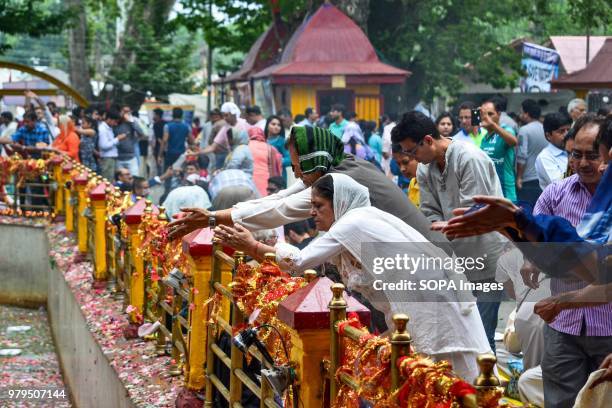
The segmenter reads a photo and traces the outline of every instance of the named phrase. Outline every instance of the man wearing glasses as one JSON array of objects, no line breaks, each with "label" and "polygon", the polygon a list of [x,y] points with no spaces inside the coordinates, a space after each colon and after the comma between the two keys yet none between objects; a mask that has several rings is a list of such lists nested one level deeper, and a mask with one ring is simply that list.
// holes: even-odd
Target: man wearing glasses
[{"label": "man wearing glasses", "polygon": [[[604,356],[612,351],[612,303],[593,305],[561,311],[556,318],[544,328],[544,357],[542,363],[546,406],[571,406],[591,371],[601,363]],[[545,189],[535,205],[533,214],[559,216],[566,219],[575,227],[579,224],[585,213],[600,182],[602,174],[599,170],[604,158],[600,155],[597,137],[603,120],[592,114],[585,114],[575,122],[574,145],[571,156],[576,174],[551,184]],[[588,284],[580,280],[551,278],[551,295],[559,296],[585,288]],[[532,275],[524,278],[527,282],[533,283],[539,273],[534,271]]]},{"label": "man wearing glasses", "polygon": [[[415,110],[405,114],[400,122],[392,131],[392,143],[401,145],[403,153],[416,159],[419,163],[417,170],[417,182],[420,188],[420,209],[431,222],[434,229],[445,224],[453,216],[452,209],[472,205],[472,197],[477,194],[482,194],[503,197],[501,186],[494,163],[485,152],[472,143],[444,138],[440,136],[433,121],[425,115]],[[473,268],[465,272],[467,279],[474,283],[494,283],[497,260],[501,252],[503,238],[498,234],[486,234],[475,238],[457,239],[451,242],[456,255],[461,257],[484,258],[484,268]],[[494,334],[497,324],[498,310],[503,291],[475,291],[478,307],[491,349],[495,350]]]}]

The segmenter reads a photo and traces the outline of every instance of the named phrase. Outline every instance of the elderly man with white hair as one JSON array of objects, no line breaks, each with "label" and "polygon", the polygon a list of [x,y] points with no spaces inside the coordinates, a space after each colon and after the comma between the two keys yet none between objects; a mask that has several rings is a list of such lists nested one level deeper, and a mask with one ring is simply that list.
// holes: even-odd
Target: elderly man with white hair
[{"label": "elderly man with white hair", "polygon": [[587,106],[585,100],[579,98],[575,98],[569,102],[567,107],[567,111],[572,120],[572,122],[576,122],[577,119],[584,115],[587,111]]},{"label": "elderly man with white hair", "polygon": [[216,161],[216,168],[219,169],[223,167],[226,158],[231,149],[231,145],[230,138],[235,135],[236,136],[241,132],[247,132],[249,126],[247,122],[240,117],[241,111],[235,103],[231,102],[225,102],[221,107],[221,112],[226,123],[226,124],[217,134],[213,140],[213,143],[201,151],[201,153],[215,153]]}]

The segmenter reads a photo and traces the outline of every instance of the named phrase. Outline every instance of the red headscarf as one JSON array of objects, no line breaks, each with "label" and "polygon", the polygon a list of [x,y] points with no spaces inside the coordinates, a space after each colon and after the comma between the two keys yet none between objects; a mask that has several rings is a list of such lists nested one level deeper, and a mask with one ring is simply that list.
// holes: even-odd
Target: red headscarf
[{"label": "red headscarf", "polygon": [[253,126],[248,129],[248,132],[249,140],[252,140],[265,142],[266,140],[263,130],[257,126]]}]

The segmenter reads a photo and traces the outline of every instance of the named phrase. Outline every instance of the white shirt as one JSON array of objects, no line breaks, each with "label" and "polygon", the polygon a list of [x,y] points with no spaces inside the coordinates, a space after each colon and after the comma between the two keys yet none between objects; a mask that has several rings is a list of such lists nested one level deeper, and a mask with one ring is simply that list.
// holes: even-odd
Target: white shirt
[{"label": "white shirt", "polygon": [[536,159],[535,164],[536,171],[540,187],[543,190],[550,184],[557,180],[561,180],[567,169],[568,161],[568,153],[550,143],[539,153]]},{"label": "white shirt", "polygon": [[17,122],[13,121],[12,121],[7,125],[3,125],[2,130],[0,134],[0,137],[4,138],[5,137],[10,137],[14,133],[17,131]]},{"label": "white shirt", "polygon": [[265,131],[266,121],[266,119],[263,119],[263,118],[257,122],[254,126],[259,127],[260,129]]},{"label": "white shirt", "polygon": [[383,141],[382,152],[388,154],[389,158],[387,159],[383,158],[381,165],[383,170],[386,174],[390,174],[390,165],[392,150],[391,146],[392,144],[391,137],[391,133],[396,124],[394,121],[383,127],[383,133],[382,137]]},{"label": "white shirt", "polygon": [[101,158],[117,158],[118,154],[117,148],[118,140],[115,136],[113,130],[106,122],[102,121],[99,124],[98,132],[99,130],[99,139],[98,143],[100,151]]}]

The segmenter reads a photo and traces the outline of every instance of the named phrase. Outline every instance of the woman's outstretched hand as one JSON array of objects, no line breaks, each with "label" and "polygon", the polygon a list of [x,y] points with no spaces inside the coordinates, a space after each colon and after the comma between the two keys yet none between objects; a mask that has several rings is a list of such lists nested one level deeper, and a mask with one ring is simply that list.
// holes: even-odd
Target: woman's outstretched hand
[{"label": "woman's outstretched hand", "polygon": [[235,224],[233,227],[222,225],[217,226],[214,231],[215,235],[222,243],[231,247],[237,250],[246,252],[250,254],[252,253],[257,245],[257,242],[249,230],[239,224]]},{"label": "woman's outstretched hand", "polygon": [[210,213],[208,210],[199,208],[181,208],[181,213],[176,214],[172,217],[177,219],[176,220],[168,224],[168,238],[172,240],[183,237],[185,235],[197,229],[208,227],[209,217]]}]

